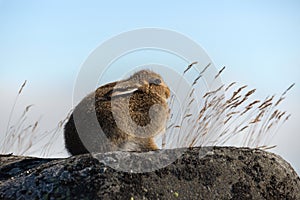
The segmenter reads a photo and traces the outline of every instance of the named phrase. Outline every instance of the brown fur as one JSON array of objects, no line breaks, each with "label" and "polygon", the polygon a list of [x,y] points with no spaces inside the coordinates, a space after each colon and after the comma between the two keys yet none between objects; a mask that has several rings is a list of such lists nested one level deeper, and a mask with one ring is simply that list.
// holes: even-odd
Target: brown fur
[{"label": "brown fur", "polygon": [[169,113],[169,109],[166,101],[170,95],[170,91],[162,79],[160,75],[148,70],[143,70],[134,74],[128,79],[117,82],[109,83],[100,87],[93,93],[84,98],[76,107],[69,120],[66,124],[64,133],[65,139],[65,144],[68,151],[73,155],[91,152],[103,152],[120,150],[121,151],[146,151],[158,149],[153,138],[164,130]]}]

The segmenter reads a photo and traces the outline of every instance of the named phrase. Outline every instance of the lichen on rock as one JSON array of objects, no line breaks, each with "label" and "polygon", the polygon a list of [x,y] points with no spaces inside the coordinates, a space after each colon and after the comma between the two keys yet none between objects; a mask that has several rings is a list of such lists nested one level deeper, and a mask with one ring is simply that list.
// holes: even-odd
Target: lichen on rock
[{"label": "lichen on rock", "polygon": [[[256,149],[228,147],[187,148],[184,152],[180,149],[169,150],[170,156],[179,156],[175,161],[164,167],[151,172],[133,173],[120,171],[104,164],[106,156],[114,156],[119,162],[134,163],[131,158],[138,155],[128,156],[129,152],[116,152],[105,154],[100,154],[96,157],[89,154],[79,155],[64,159],[46,159],[6,155],[0,156],[0,199],[15,199],[19,198],[28,199],[126,199],[250,199],[300,199],[300,179],[290,165],[280,157],[272,153]],[[153,157],[149,156],[149,162],[153,162]],[[148,154],[153,156],[153,151]]]}]

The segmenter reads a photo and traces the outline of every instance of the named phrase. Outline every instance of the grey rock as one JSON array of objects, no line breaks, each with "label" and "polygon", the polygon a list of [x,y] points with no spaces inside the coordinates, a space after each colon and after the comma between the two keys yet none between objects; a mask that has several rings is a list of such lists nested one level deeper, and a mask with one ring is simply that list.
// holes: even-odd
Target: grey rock
[{"label": "grey rock", "polygon": [[88,154],[80,155],[64,159],[46,159],[6,155],[0,155],[0,199],[129,199],[247,199],[300,199],[300,178],[288,163],[279,156],[262,150],[245,148],[225,147],[205,147],[202,148],[179,149],[141,153],[119,152],[92,155]]}]

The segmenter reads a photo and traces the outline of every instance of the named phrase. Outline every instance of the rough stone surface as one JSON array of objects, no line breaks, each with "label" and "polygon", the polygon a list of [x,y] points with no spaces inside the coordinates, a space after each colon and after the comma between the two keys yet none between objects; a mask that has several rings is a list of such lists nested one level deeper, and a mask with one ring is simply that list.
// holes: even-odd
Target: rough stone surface
[{"label": "rough stone surface", "polygon": [[[185,151],[181,149],[165,151],[162,157],[156,158],[157,152],[151,152],[142,154],[137,153],[119,152],[95,155],[98,159],[88,154],[76,156],[64,159],[45,159],[4,155],[0,156],[0,199],[129,199],[233,199],[300,199],[300,180],[298,176],[288,163],[278,156],[261,150],[244,148],[224,147],[207,147],[203,148],[193,148]],[[146,166],[151,170],[151,163],[161,162],[166,167],[150,172],[137,173],[123,172],[116,169],[125,163],[128,169],[136,169],[141,170]],[[140,159],[141,155],[145,159],[141,162],[136,162],[133,158]],[[167,159],[174,159],[176,161],[168,164]]]}]

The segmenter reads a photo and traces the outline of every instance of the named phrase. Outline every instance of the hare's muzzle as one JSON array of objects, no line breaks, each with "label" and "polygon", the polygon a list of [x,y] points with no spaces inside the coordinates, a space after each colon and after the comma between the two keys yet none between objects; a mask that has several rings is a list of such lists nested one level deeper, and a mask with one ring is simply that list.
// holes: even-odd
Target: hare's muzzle
[{"label": "hare's muzzle", "polygon": [[163,87],[164,91],[165,98],[168,99],[170,96],[170,90],[168,86],[163,82],[162,81],[159,85]]}]

